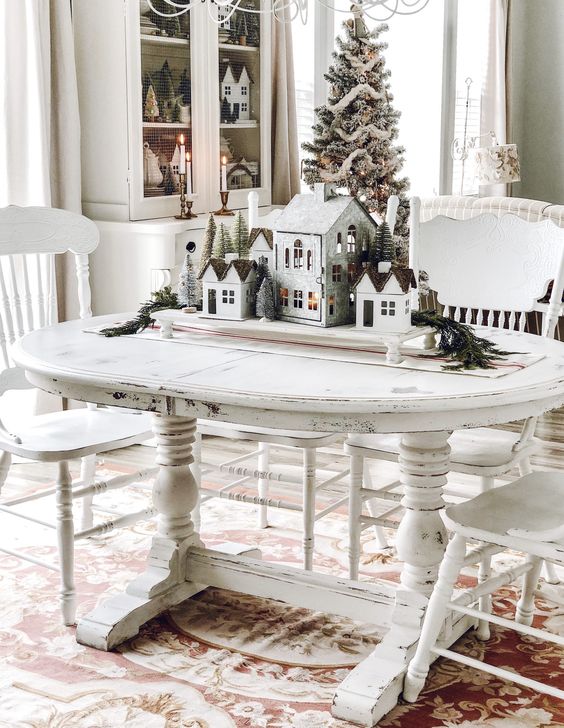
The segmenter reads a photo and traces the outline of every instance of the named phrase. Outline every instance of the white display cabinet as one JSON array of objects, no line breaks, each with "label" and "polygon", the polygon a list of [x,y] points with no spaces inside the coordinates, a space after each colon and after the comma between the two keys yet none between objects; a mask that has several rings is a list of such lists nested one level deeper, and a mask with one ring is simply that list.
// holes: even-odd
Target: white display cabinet
[{"label": "white display cabinet", "polygon": [[[217,13],[217,6],[203,1],[176,20],[164,21],[153,13],[147,0],[72,0],[81,120],[84,213],[100,225],[101,245],[93,261],[93,278],[100,283],[94,293],[94,308],[98,313],[138,306],[141,290],[146,298],[156,282],[167,283],[180,262],[186,239],[196,242],[195,261],[199,256],[199,245],[209,212],[220,208],[221,162],[225,162],[230,209],[246,208],[248,191],[257,190],[260,206],[270,206],[270,146],[271,124],[270,15],[238,13],[219,26],[208,17],[209,7]],[[179,208],[180,141],[190,155],[191,186],[196,198],[192,210],[199,216],[191,220],[174,220]],[[138,251],[144,260],[128,266],[131,295],[110,291],[111,272],[100,267],[109,265],[123,276],[123,263]],[[261,0],[243,0],[242,4],[259,9]]]}]

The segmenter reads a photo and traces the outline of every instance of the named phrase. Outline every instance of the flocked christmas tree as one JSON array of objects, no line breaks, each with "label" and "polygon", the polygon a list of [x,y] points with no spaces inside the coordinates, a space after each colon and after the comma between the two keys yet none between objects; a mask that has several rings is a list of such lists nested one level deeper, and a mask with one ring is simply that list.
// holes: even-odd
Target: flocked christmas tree
[{"label": "flocked christmas tree", "polygon": [[[269,273],[268,260],[265,256],[260,256],[257,263],[257,267],[255,281],[255,290],[258,292],[267,273]],[[258,294],[255,298],[255,310],[254,314],[258,316],[257,308],[257,304]]]},{"label": "flocked christmas tree", "polygon": [[354,18],[343,23],[344,37],[336,39],[338,51],[333,54],[334,62],[325,77],[329,83],[329,95],[327,104],[317,108],[313,142],[304,143],[302,148],[313,156],[304,161],[304,179],[309,184],[321,181],[332,181],[348,189],[349,194],[356,196],[384,219],[388,197],[394,194],[401,197],[395,233],[405,244],[407,237],[408,201],[405,196],[409,185],[407,178],[401,176],[404,148],[397,145],[399,112],[393,108],[393,96],[390,89],[390,72],[386,67],[383,53],[388,45],[378,39],[388,28],[384,23],[371,32],[365,25],[360,7],[356,4],[353,8]]},{"label": "flocked christmas tree", "polygon": [[244,258],[248,251],[249,232],[246,221],[240,210],[238,210],[235,214],[233,225],[231,229],[231,237],[234,248],[240,258]]},{"label": "flocked christmas tree", "polygon": [[220,258],[224,259],[226,254],[229,253],[234,252],[230,234],[226,226],[222,223],[220,223],[215,236],[213,252],[213,256],[216,258]]},{"label": "flocked christmas tree", "polygon": [[187,253],[179,277],[177,292],[178,304],[184,306],[196,306],[198,299],[198,282],[190,254]]},{"label": "flocked christmas tree", "polygon": [[212,214],[210,214],[208,220],[205,231],[201,254],[200,257],[200,274],[203,270],[203,269],[213,254],[213,247],[217,226],[214,218]]},{"label": "flocked christmas tree", "polygon": [[260,318],[265,320],[272,321],[275,319],[275,312],[274,289],[273,280],[269,270],[267,268],[256,297],[256,315]]}]

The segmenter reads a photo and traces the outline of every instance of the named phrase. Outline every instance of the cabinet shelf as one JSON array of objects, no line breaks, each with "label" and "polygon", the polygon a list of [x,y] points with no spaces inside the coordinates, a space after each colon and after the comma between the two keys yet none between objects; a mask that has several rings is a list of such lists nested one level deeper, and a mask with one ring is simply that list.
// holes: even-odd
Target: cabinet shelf
[{"label": "cabinet shelf", "polygon": [[220,129],[228,129],[232,130],[241,129],[252,129],[260,127],[258,121],[255,120],[246,121],[235,123],[221,123],[219,126]]},{"label": "cabinet shelf", "polygon": [[151,43],[159,45],[172,46],[189,46],[190,42],[188,39],[182,38],[175,38],[166,36],[142,34],[140,36],[141,41],[145,43]]},{"label": "cabinet shelf", "polygon": [[143,128],[152,128],[175,129],[190,129],[192,125],[176,122],[143,122]]},{"label": "cabinet shelf", "polygon": [[234,44],[222,43],[218,43],[220,51],[229,51],[249,53],[259,53],[259,47],[253,46],[247,46]]}]

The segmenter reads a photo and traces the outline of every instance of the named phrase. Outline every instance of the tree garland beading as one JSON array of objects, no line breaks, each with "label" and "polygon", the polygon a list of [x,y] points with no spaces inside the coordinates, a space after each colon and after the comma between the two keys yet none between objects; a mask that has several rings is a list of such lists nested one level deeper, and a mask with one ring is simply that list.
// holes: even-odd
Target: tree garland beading
[{"label": "tree garland beading", "polygon": [[445,357],[456,363],[445,365],[441,368],[450,371],[456,371],[478,369],[494,369],[494,362],[514,352],[501,351],[493,342],[477,336],[469,325],[457,322],[438,314],[433,310],[428,311],[412,311],[412,324],[416,326],[431,326],[440,336],[436,354],[431,354],[428,358]]}]

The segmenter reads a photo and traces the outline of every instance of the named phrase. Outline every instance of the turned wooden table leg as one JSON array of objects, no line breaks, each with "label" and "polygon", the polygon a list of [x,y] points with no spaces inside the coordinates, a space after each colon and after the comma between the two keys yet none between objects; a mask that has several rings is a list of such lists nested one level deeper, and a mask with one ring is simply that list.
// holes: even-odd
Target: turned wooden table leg
[{"label": "turned wooden table leg", "polygon": [[404,587],[427,595],[431,594],[447,544],[447,534],[439,512],[444,506],[442,491],[447,482],[450,448],[447,441],[450,433],[446,432],[404,434],[401,439],[399,459],[404,496],[401,502],[406,509],[397,533],[396,544],[398,556],[404,563],[401,576],[401,582]]},{"label": "turned wooden table leg", "polygon": [[77,641],[101,649],[110,649],[138,633],[140,626],[158,614],[198,592],[205,586],[188,581],[186,577],[188,566],[188,549],[201,544],[191,516],[198,502],[198,486],[190,467],[193,460],[192,451],[196,430],[196,419],[170,415],[154,415],[153,429],[157,444],[156,462],[161,466],[153,490],[154,504],[159,513],[157,534],[153,539],[145,571],[128,585],[124,594],[119,594],[99,606],[79,623],[77,630]]},{"label": "turned wooden table leg", "polygon": [[404,562],[401,578],[402,587],[398,588],[390,629],[375,650],[349,673],[334,695],[332,714],[336,717],[361,726],[373,726],[395,706],[401,693],[407,665],[417,646],[428,595],[432,592],[447,543],[447,534],[439,513],[443,506],[442,491],[447,479],[450,448],[447,441],[448,432],[406,434],[402,436],[399,459],[404,495],[402,502],[406,510],[397,533],[396,545],[399,558]]}]

